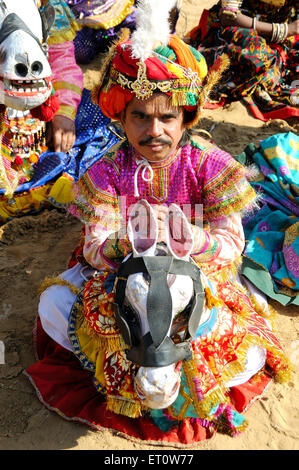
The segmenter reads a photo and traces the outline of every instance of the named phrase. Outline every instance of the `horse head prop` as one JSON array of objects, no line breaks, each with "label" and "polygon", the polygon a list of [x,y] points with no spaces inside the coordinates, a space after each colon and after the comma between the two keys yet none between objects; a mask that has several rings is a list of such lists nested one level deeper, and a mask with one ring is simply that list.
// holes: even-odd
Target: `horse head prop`
[{"label": "horse head prop", "polygon": [[52,90],[51,76],[52,72],[47,57],[47,40],[50,29],[55,19],[55,9],[51,6],[46,6],[41,14],[37,6],[38,0],[0,0],[0,103],[17,110],[24,111],[37,107],[48,99]]},{"label": "horse head prop", "polygon": [[190,258],[193,245],[193,235],[189,222],[180,208],[174,204],[169,205],[165,223],[166,243],[157,243],[158,231],[157,220],[153,209],[145,200],[141,200],[133,208],[128,219],[128,235],[133,248],[133,254],[125,259],[118,270],[115,294],[116,318],[121,332],[128,347],[127,358],[140,366],[135,378],[135,390],[145,406],[154,409],[165,408],[175,401],[179,392],[181,378],[179,365],[184,361],[192,358],[192,350],[191,341],[201,323],[206,320],[210,312],[205,306],[205,292],[202,285],[202,275],[200,269]]}]

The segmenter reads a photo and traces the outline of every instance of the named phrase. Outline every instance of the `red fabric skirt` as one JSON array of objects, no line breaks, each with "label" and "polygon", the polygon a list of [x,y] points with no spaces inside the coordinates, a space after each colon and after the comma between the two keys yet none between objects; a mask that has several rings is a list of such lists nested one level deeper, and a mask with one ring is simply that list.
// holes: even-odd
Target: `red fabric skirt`
[{"label": "red fabric skirt", "polygon": [[[44,332],[38,318],[34,336],[35,346],[38,362],[26,369],[25,374],[33,385],[41,402],[49,409],[54,411],[67,420],[80,422],[98,430],[108,429],[114,431],[133,441],[144,441],[149,444],[163,445],[177,447],[190,447],[203,440],[210,439],[216,432],[210,427],[204,427],[198,420],[186,419],[175,425],[167,432],[160,430],[148,416],[136,419],[113,413],[106,409],[105,397],[97,391],[93,383],[91,372],[83,369],[79,361],[73,353],[60,346]],[[253,379],[242,385],[231,388],[230,395],[236,410],[241,413],[247,410],[252,403],[263,394],[272,379],[266,373],[258,377],[258,381]]]}]

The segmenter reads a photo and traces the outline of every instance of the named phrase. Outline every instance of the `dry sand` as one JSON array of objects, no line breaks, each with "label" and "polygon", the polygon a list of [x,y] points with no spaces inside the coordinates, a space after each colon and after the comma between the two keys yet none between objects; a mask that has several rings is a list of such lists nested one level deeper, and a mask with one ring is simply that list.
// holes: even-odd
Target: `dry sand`
[{"label": "dry sand", "polygon": [[[9,222],[0,228],[0,339],[5,345],[5,364],[0,364],[0,450],[146,450],[171,449],[150,446],[142,443],[135,443],[109,431],[97,432],[83,425],[66,421],[43,407],[22,371],[35,361],[32,346],[31,335],[38,304],[38,287],[44,278],[65,269],[70,254],[78,239],[81,227],[79,222],[54,209],[45,211],[36,216],[29,216]],[[272,384],[264,398],[254,404],[246,414],[249,424],[248,430],[237,438],[233,438],[219,434],[214,439],[197,444],[195,450],[299,450],[299,444],[299,335],[299,309],[295,307],[284,308],[275,302],[271,302],[278,312],[277,325],[277,335],[295,365],[295,372],[292,381],[287,385]],[[217,145],[233,154],[240,153],[249,142],[257,142],[275,133],[291,131],[298,132],[298,122],[280,120],[264,123],[251,117],[241,103],[235,103],[223,109],[212,111],[205,111],[201,126],[208,131],[215,124],[212,134],[213,139]],[[207,8],[215,2],[210,0],[184,0],[177,33],[183,35],[196,24],[203,8]],[[85,87],[90,88],[96,77],[96,61],[85,68]]]}]

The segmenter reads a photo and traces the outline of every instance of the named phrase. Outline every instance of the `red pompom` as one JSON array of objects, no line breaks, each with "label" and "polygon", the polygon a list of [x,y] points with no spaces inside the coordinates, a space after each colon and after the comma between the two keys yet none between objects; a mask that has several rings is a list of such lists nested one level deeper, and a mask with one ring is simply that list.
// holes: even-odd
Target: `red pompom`
[{"label": "red pompom", "polygon": [[31,109],[30,114],[31,112],[32,118],[33,117],[42,121],[48,122],[51,121],[58,110],[60,105],[58,97],[54,94],[53,94],[41,105],[35,108]]},{"label": "red pompom", "polygon": [[16,165],[22,165],[24,163],[23,160],[20,155],[16,155],[15,158],[14,162],[15,162]]}]

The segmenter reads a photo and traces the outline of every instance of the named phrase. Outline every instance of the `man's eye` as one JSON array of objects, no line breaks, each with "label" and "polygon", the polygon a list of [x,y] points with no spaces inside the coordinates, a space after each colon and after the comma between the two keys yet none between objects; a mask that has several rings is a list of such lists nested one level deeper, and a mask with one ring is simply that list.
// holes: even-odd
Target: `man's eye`
[{"label": "man's eye", "polygon": [[165,121],[170,121],[175,119],[175,116],[171,115],[167,115],[163,116],[162,120]]},{"label": "man's eye", "polygon": [[136,114],[134,115],[135,119],[139,120],[143,120],[147,117],[143,114]]}]

